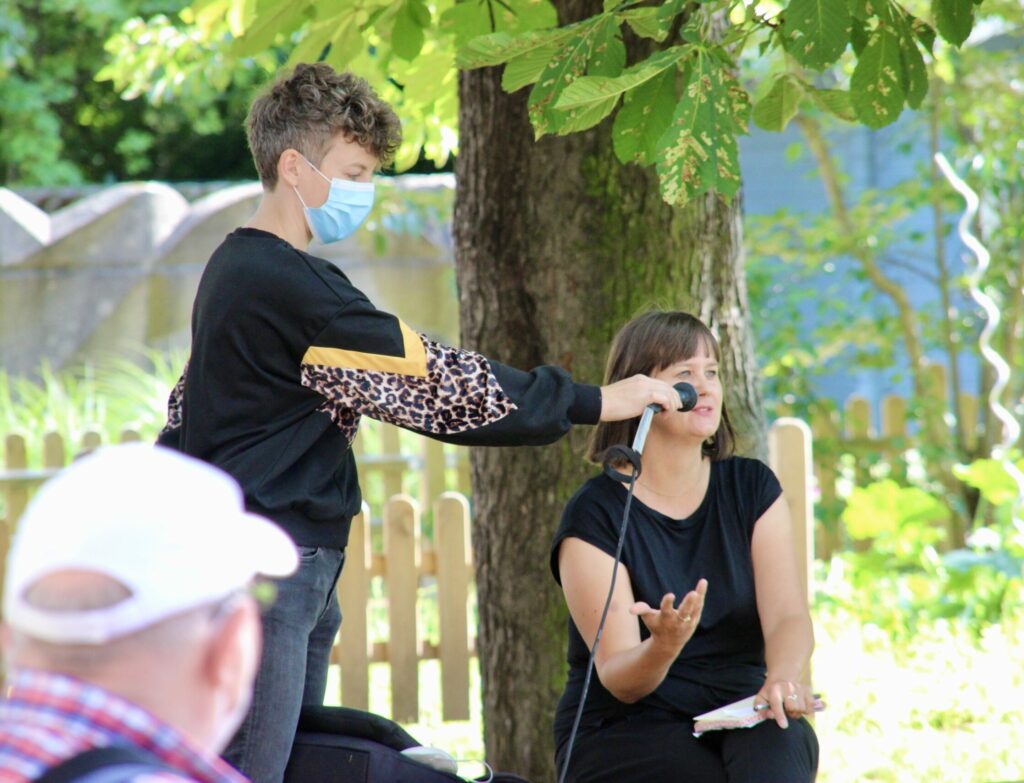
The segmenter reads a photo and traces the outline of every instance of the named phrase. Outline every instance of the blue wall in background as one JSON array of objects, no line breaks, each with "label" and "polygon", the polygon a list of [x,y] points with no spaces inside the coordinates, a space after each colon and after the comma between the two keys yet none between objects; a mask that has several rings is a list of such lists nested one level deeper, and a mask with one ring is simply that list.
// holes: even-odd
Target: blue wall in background
[{"label": "blue wall in background", "polygon": [[[747,215],[771,215],[782,209],[792,213],[812,214],[829,209],[826,193],[816,173],[816,164],[808,149],[794,159],[786,153],[791,144],[804,148],[804,137],[793,123],[783,133],[771,133],[752,127],[750,135],[740,139],[740,153],[744,184],[744,210]],[[829,143],[847,177],[848,206],[865,189],[885,189],[917,175],[929,164],[928,129],[921,117],[906,113],[896,124],[877,131],[851,126],[830,134]],[[876,412],[881,398],[889,394],[910,395],[910,383],[904,372],[899,380],[893,372],[856,369],[826,373],[816,384],[816,391],[841,403],[853,393],[869,398]],[[914,308],[938,315],[941,309],[938,287],[906,270],[887,266],[885,274],[905,285]],[[929,236],[922,244],[906,243],[897,250],[933,255],[931,208],[917,210],[899,229],[906,234],[917,230]],[[964,248],[954,230],[946,240],[947,262],[954,277],[973,269],[973,256],[964,256]],[[961,359],[960,368],[965,392],[977,392],[978,368],[976,361]],[[748,254],[757,252],[757,239],[745,225]],[[754,315],[754,329],[759,334],[770,327],[765,318]],[[856,281],[851,284],[850,299],[859,297],[867,285]],[[815,323],[814,303],[809,301],[804,310],[808,325]],[[929,351],[929,358],[946,366],[947,361],[943,352]],[[834,280],[823,273],[815,282],[822,290]],[[971,309],[965,293],[955,303],[963,309]],[[836,259],[840,267],[855,263],[849,259]],[[959,212],[946,216],[952,225],[960,216]],[[934,262],[920,264],[934,273]],[[907,366],[901,344],[900,364]],[[895,306],[886,309],[895,314]]]}]

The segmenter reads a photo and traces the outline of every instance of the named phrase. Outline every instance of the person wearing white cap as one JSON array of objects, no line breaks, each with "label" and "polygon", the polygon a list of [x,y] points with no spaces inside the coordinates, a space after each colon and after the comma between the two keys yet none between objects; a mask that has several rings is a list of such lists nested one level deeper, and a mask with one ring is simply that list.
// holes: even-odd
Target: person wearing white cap
[{"label": "person wearing white cap", "polygon": [[248,706],[260,653],[260,612],[250,590],[257,576],[284,577],[294,572],[298,559],[294,545],[278,526],[245,511],[240,487],[223,471],[167,449],[138,444],[103,448],[71,465],[41,488],[21,519],[8,559],[3,599],[3,660],[7,670],[0,715],[0,781],[15,783],[37,779],[92,780],[73,771],[103,766],[110,781],[197,781],[201,783],[234,783],[245,780],[217,756],[234,733]]}]

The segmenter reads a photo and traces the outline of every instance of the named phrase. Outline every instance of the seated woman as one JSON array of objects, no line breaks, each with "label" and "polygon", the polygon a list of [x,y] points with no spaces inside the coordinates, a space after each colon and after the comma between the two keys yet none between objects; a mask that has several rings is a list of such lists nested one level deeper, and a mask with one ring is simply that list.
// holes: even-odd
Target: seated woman
[{"label": "seated woman", "polygon": [[[799,680],[814,646],[809,610],[800,585],[787,508],[776,475],[760,461],[733,456],[735,437],[724,406],[717,339],[700,320],[684,312],[650,312],[629,322],[616,337],[608,360],[607,383],[641,372],[673,383],[688,381],[698,392],[697,406],[689,412],[665,411],[655,415],[645,446],[613,597],[595,660],[596,670],[571,756],[567,780],[583,783],[643,781],[647,783],[796,783],[815,779],[819,744],[805,716],[812,710],[812,694]],[[567,505],[553,544],[550,564],[569,607],[569,678],[555,718],[556,761],[561,772],[593,642],[608,590],[628,487],[602,474],[583,485]],[[694,738],[692,717],[754,694],[756,706],[767,705],[769,718],[752,728],[710,732]],[[588,457],[598,463],[611,445],[632,443],[638,420],[598,424]]]}]

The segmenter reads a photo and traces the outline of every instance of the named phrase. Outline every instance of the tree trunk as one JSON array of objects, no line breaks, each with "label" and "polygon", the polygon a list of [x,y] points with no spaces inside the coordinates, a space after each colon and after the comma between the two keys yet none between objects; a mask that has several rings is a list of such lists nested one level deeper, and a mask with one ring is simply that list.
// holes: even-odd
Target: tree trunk
[{"label": "tree trunk", "polygon": [[[630,317],[650,307],[689,310],[714,327],[721,339],[728,408],[750,454],[766,453],[762,407],[748,324],[739,205],[708,196],[683,210],[671,209],[661,200],[654,170],[620,164],[613,155],[609,120],[588,132],[534,141],[526,110],[527,88],[509,96],[501,90],[499,68],[460,73],[460,153],[456,162],[455,249],[463,345],[515,367],[560,364],[582,382],[600,383],[611,337]],[[578,428],[567,439],[545,448],[475,449],[471,457],[474,494],[474,548],[479,605],[479,640],[485,739],[489,763],[537,781],[554,779],[552,718],[565,678],[566,613],[563,598],[549,571],[549,545],[564,503],[584,478],[597,470],[583,461],[586,428]],[[599,2],[570,8],[557,2],[563,24],[600,10]]]}]

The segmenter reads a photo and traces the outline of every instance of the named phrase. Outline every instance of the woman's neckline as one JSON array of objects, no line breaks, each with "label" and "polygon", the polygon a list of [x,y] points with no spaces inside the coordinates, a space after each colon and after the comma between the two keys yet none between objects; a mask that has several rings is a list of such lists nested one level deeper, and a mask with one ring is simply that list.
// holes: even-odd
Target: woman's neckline
[{"label": "woman's neckline", "polygon": [[[687,516],[678,516],[661,510],[651,505],[634,495],[633,502],[659,517],[674,523],[691,524],[697,521],[709,500],[713,485],[715,473],[715,462],[708,460],[708,466],[707,483],[700,501]],[[609,478],[612,483],[621,490],[624,495],[629,489],[621,483]],[[658,495],[657,491],[651,490],[653,494]]]}]

